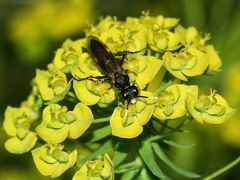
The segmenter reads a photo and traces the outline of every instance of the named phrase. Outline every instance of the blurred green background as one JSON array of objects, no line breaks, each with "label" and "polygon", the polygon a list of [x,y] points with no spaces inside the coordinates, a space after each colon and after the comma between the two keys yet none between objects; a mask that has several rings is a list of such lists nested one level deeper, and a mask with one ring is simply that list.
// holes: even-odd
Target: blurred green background
[{"label": "blurred green background", "polygon": [[[35,69],[40,68],[45,69],[47,64],[51,62],[54,56],[56,49],[61,46],[63,42],[66,38],[76,39],[84,36],[84,29],[90,24],[97,21],[99,17],[108,15],[117,16],[119,20],[124,20],[128,16],[140,16],[143,10],[148,10],[152,16],[161,14],[165,16],[176,17],[180,19],[183,26],[195,26],[201,32],[206,32],[211,33],[211,37],[210,43],[213,43],[220,55],[223,61],[222,72],[214,76],[205,76],[193,78],[190,83],[199,84],[203,91],[207,91],[210,87],[214,88],[227,99],[230,105],[238,109],[240,108],[240,20],[240,0],[170,0],[172,1],[162,0],[74,0],[43,1],[37,0],[22,0],[16,1],[0,0],[0,7],[0,105],[0,118],[1,124],[4,118],[4,112],[7,105],[15,106],[19,106],[20,102],[25,99],[30,92],[31,88],[31,80],[35,75]],[[205,176],[230,162],[240,154],[240,116],[238,112],[235,117],[222,125],[201,125],[194,122],[188,126],[189,134],[177,134],[173,138],[179,142],[184,144],[191,143],[196,143],[195,147],[188,149],[173,149],[168,152],[170,158],[177,164],[182,167],[204,175]],[[36,179],[50,179],[40,175],[37,170],[29,153],[22,155],[13,155],[8,153],[4,148],[4,142],[7,138],[1,126],[0,133],[0,179],[11,180]],[[217,179],[240,179],[240,164],[222,175]],[[67,178],[63,176],[59,179]],[[176,176],[175,179],[181,179]]]}]

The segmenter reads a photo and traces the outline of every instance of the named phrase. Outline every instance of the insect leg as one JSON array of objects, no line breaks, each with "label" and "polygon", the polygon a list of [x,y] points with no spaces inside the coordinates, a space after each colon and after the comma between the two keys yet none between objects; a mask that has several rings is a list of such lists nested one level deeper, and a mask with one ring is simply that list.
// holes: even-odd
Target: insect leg
[{"label": "insect leg", "polygon": [[123,51],[122,58],[120,64],[121,67],[127,54],[127,51]]},{"label": "insect leg", "polygon": [[133,52],[131,51],[123,51],[122,54],[122,58],[120,63],[121,67],[122,65],[124,61],[124,60],[128,54],[133,54],[141,52],[146,48],[142,49],[138,51]]},{"label": "insect leg", "polygon": [[106,79],[109,78],[105,75],[106,76],[91,76],[84,78],[82,78],[82,79],[77,76],[78,75],[74,75],[74,79],[78,81],[87,80],[92,80],[93,81],[101,79]]}]

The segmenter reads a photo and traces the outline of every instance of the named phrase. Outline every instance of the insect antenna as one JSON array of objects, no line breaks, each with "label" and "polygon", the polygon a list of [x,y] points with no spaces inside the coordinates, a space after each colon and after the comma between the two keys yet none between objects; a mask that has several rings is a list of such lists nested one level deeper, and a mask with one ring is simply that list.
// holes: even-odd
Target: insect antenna
[{"label": "insect antenna", "polygon": [[136,98],[149,98],[147,96],[143,96],[139,95],[140,96],[136,96]]}]

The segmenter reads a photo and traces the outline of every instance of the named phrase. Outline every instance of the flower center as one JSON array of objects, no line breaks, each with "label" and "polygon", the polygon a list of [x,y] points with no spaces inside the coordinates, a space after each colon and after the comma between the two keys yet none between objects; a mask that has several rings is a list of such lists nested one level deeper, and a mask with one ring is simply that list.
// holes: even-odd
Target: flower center
[{"label": "flower center", "polygon": [[48,151],[48,155],[52,157],[57,160],[57,161],[61,163],[65,163],[68,162],[69,158],[67,153],[61,150],[65,147],[59,144],[53,144],[51,145],[50,146]]},{"label": "flower center", "polygon": [[87,173],[88,176],[91,177],[99,177],[101,176],[101,172],[103,168],[103,162],[97,159],[93,161],[88,161],[87,165],[86,165],[88,170]]},{"label": "flower center", "polygon": [[205,95],[201,95],[195,103],[194,108],[198,111],[202,113],[207,113],[211,115],[219,116],[224,114],[226,110],[223,106],[217,103],[217,100],[215,96],[216,95],[216,91],[211,90],[210,94],[209,96]]},{"label": "flower center", "polygon": [[28,116],[24,111],[21,115],[16,118],[14,123],[16,128],[18,129],[22,128],[27,129],[30,127],[31,121],[29,116]]}]

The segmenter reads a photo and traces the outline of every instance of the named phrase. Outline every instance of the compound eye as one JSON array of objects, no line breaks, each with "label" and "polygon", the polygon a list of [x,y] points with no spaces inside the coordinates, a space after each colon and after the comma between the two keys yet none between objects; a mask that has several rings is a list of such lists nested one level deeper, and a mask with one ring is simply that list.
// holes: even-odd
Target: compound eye
[{"label": "compound eye", "polygon": [[132,87],[131,85],[132,93],[131,93],[135,98],[138,94],[138,88],[137,87],[133,85]]}]

